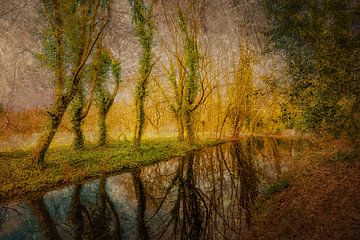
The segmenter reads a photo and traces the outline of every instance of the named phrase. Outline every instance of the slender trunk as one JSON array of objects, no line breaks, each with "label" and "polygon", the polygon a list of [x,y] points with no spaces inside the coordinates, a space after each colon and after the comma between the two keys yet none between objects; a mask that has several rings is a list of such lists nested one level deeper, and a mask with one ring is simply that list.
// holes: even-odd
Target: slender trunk
[{"label": "slender trunk", "polygon": [[75,135],[73,146],[75,150],[83,150],[84,148],[84,138],[83,133],[81,128],[82,122],[82,112],[84,105],[84,99],[82,94],[81,89],[79,89],[74,98],[72,102],[73,105],[72,108],[71,118],[72,128]]},{"label": "slender trunk", "polygon": [[145,104],[146,92],[148,81],[153,65],[151,65],[152,55],[152,51],[151,51],[153,39],[152,11],[152,6],[149,8],[146,7],[144,2],[140,0],[132,1],[133,15],[133,19],[135,26],[135,30],[140,44],[142,48],[142,54],[140,59],[139,72],[139,78],[136,83],[135,101],[136,115],[136,123],[134,135],[134,144],[133,146],[135,151],[139,148],[141,144],[141,140],[143,132],[145,119],[145,109],[144,111]]},{"label": "slender trunk", "polygon": [[183,122],[181,116],[177,116],[176,118],[177,122],[178,139],[178,140],[182,142],[184,141],[184,127]]},{"label": "slender trunk", "polygon": [[83,150],[84,148],[84,140],[83,133],[81,127],[82,120],[78,120],[73,122],[72,123],[73,130],[75,134],[75,136],[73,146],[75,150]]},{"label": "slender trunk", "polygon": [[138,149],[141,143],[141,138],[142,138],[145,120],[145,112],[144,108],[145,96],[145,88],[141,85],[143,84],[139,84],[137,87],[137,90],[138,96],[136,99],[136,124],[135,129],[134,144],[134,148],[137,149]]},{"label": "slender trunk", "polygon": [[105,106],[101,106],[100,108],[99,106],[99,117],[98,121],[99,133],[98,145],[100,146],[104,146],[106,144],[107,138],[107,133],[106,118],[107,112],[105,108]]},{"label": "slender trunk", "polygon": [[184,116],[184,121],[186,133],[186,140],[187,142],[190,146],[194,144],[195,136],[193,128],[192,116],[191,115],[192,113],[188,110],[189,111],[185,111]]},{"label": "slender trunk", "polygon": [[49,121],[47,128],[41,135],[39,140],[35,148],[34,147],[32,158],[34,163],[43,164],[44,162],[45,154],[57,130],[59,126],[63,116],[66,108],[61,104],[57,104],[58,108],[55,112],[55,114],[49,113],[48,121]]}]

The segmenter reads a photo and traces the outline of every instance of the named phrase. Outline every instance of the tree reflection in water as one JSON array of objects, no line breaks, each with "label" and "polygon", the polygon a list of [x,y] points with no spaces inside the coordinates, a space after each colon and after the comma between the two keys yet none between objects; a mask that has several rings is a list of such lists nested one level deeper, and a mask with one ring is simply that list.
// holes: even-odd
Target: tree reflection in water
[{"label": "tree reflection in water", "polygon": [[61,201],[57,204],[53,202],[47,206],[44,201],[43,197],[36,198],[29,200],[28,205],[37,221],[43,236],[46,239],[121,239],[121,229],[120,220],[113,203],[107,194],[105,188],[106,179],[103,178],[98,181],[98,184],[92,184],[97,186],[96,191],[95,198],[91,199],[82,198],[82,194],[88,194],[83,189],[83,185],[77,185],[74,187],[69,206],[65,213],[60,213],[56,212],[56,209],[60,209],[60,205],[65,203]]},{"label": "tree reflection in water", "polygon": [[[211,149],[204,153],[189,153],[178,162],[178,166],[170,180],[164,179],[165,174],[160,171],[151,171],[159,175],[149,177],[148,185],[154,187],[154,184],[167,183],[167,187],[155,187],[164,191],[155,195],[150,190],[149,194],[155,207],[153,215],[149,220],[153,235],[152,239],[238,239],[243,229],[251,223],[250,209],[258,193],[258,180],[252,157],[253,141],[249,141],[244,147],[239,141],[229,146],[221,146]],[[166,208],[168,213],[163,213]],[[151,179],[157,179],[156,183]]]},{"label": "tree reflection in water", "polygon": [[199,152],[189,152],[185,157],[134,170],[129,173],[108,178],[104,178],[81,185],[72,186],[31,199],[12,207],[15,211],[5,211],[9,206],[0,207],[0,217],[2,228],[9,227],[12,223],[12,228],[0,233],[0,238],[32,238],[28,236],[41,236],[45,239],[239,239],[251,226],[252,219],[251,210],[261,189],[269,179],[276,179],[286,166],[288,160],[295,152],[294,148],[295,144],[291,143],[290,150],[288,144],[269,138],[260,139],[248,138],[242,141],[234,142],[215,147]]}]

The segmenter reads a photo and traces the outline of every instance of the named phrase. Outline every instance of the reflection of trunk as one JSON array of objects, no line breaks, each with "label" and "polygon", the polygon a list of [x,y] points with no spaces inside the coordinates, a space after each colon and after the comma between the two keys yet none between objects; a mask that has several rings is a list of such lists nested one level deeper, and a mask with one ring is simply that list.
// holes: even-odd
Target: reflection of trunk
[{"label": "reflection of trunk", "polygon": [[80,194],[82,186],[80,185],[76,185],[74,191],[74,192],[71,203],[69,213],[69,219],[71,223],[72,226],[74,226],[75,234],[75,239],[79,239],[79,240],[83,239],[84,232],[85,228],[84,216],[85,216],[87,221],[87,225],[89,232],[90,236],[93,236],[93,233],[91,225],[91,219],[89,214],[87,210],[81,203],[80,198]]},{"label": "reflection of trunk", "polygon": [[141,178],[140,173],[141,175],[141,169],[137,169],[132,172],[132,175],[133,181],[137,202],[137,227],[140,240],[141,239],[145,239],[143,240],[149,239],[148,231],[146,227],[145,220],[146,200],[145,192],[143,184]]},{"label": "reflection of trunk", "polygon": [[120,220],[120,218],[117,212],[114,204],[110,199],[108,195],[106,193],[105,197],[108,204],[110,208],[110,210],[113,215],[115,219],[115,236],[120,239],[121,239],[122,230]]},{"label": "reflection of trunk", "polygon": [[274,166],[276,174],[276,177],[280,177],[281,173],[281,161],[279,152],[278,148],[278,144],[276,143],[276,139],[270,137],[269,142],[271,150],[271,154],[274,162]]},{"label": "reflection of trunk", "polygon": [[[96,205],[94,211],[93,216],[93,220],[94,238],[96,239],[115,238],[113,237],[121,238],[121,231],[120,220],[114,205],[107,194],[106,189],[106,179],[102,177],[99,181],[99,190],[98,192],[99,196],[99,200]],[[114,219],[115,229],[114,233],[111,231],[112,227],[112,218]]]},{"label": "reflection of trunk", "polygon": [[195,181],[193,165],[194,159],[194,154],[190,153],[186,158],[188,166],[185,174],[184,187],[183,208],[183,212],[184,216],[183,217],[186,223],[189,227],[188,232],[189,234],[188,239],[200,239],[203,229],[204,225],[202,223],[202,217],[200,203],[198,194],[196,190],[196,181]]},{"label": "reflection of trunk", "polygon": [[193,169],[194,153],[187,154],[187,156],[180,160],[179,165],[178,173],[175,179],[179,181],[177,198],[175,202],[174,206],[171,211],[172,218],[170,222],[174,221],[173,222],[173,235],[171,238],[177,239],[176,235],[180,231],[180,239],[200,239],[202,235],[205,231],[206,223],[203,219],[199,197],[196,187],[196,183]]},{"label": "reflection of trunk", "polygon": [[43,235],[45,239],[61,239],[61,238],[56,228],[56,226],[49,213],[46,207],[42,198],[38,198],[36,199],[32,199],[29,203],[30,206],[32,210],[38,221],[40,227],[41,227]]},{"label": "reflection of trunk", "polygon": [[247,139],[246,152],[249,154],[245,154],[239,141],[233,144],[233,152],[232,154],[237,162],[237,169],[240,180],[241,186],[240,199],[240,203],[245,212],[246,220],[249,227],[251,223],[251,207],[255,202],[258,192],[258,183],[259,181],[257,177],[256,170],[253,165],[253,139]]}]

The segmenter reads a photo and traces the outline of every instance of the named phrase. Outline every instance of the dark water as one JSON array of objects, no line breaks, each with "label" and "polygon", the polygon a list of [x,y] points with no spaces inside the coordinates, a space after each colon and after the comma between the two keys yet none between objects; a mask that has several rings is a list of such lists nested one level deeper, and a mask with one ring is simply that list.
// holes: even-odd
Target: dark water
[{"label": "dark water", "polygon": [[281,173],[286,170],[295,158],[301,143],[292,141],[286,142],[271,138],[250,138],[235,142],[229,143],[202,151],[189,153],[185,157],[164,162],[116,176],[106,177],[80,185],[75,185],[17,202],[0,206],[0,239],[238,239],[251,227],[252,217],[250,209],[269,183],[276,180]]}]

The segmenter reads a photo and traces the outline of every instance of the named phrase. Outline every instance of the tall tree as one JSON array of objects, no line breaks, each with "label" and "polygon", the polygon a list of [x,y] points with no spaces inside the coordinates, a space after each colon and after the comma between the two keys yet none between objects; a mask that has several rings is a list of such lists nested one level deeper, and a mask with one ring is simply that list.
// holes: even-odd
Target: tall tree
[{"label": "tall tree", "polygon": [[228,85],[227,93],[229,97],[228,111],[226,115],[224,121],[228,115],[231,122],[232,132],[232,137],[238,137],[240,133],[241,128],[244,127],[250,128],[251,116],[251,109],[252,101],[251,101],[254,96],[255,91],[255,87],[253,81],[253,63],[254,59],[249,50],[241,48],[240,56],[238,62],[234,67],[233,82]]},{"label": "tall tree", "polygon": [[[33,152],[33,161],[41,164],[44,163],[45,154],[59,126],[65,112],[69,104],[73,99],[81,84],[84,65],[88,59],[97,41],[102,34],[109,20],[110,8],[110,1],[93,0],[89,1],[63,0],[42,0],[43,10],[43,15],[46,20],[45,24],[42,30],[43,61],[54,73],[55,77],[54,82],[55,88],[53,104],[48,112],[48,122],[47,127],[40,137]],[[77,48],[68,47],[76,44]],[[76,49],[75,53],[72,49]]]},{"label": "tall tree", "polygon": [[[94,68],[93,75],[96,79],[95,92],[95,102],[97,106],[98,110],[98,120],[99,134],[98,145],[101,146],[105,145],[107,140],[107,133],[106,118],[109,111],[114,102],[116,96],[118,92],[121,80],[120,73],[121,75],[121,70],[119,61],[114,58],[110,51],[103,46],[99,41],[97,48],[97,53],[96,55],[98,59],[94,59]],[[111,83],[109,73],[111,72],[114,79],[114,85],[111,93],[109,87]]]},{"label": "tall tree", "polygon": [[[74,140],[73,146],[75,150],[84,150],[84,136],[82,128],[83,119],[84,120],[88,114],[93,101],[94,92],[97,78],[95,73],[96,69],[94,69],[91,78],[91,83],[89,87],[89,92],[86,100],[86,88],[85,84],[86,76],[81,76],[84,78],[79,85],[78,90],[77,90],[73,100],[72,100],[70,105],[71,119],[72,128],[75,135]],[[93,62],[96,61],[98,52],[96,52],[93,57]],[[86,75],[85,73],[81,75]],[[93,65],[94,67],[94,62]]]},{"label": "tall tree", "polygon": [[183,11],[179,8],[178,14],[179,20],[179,27],[184,40],[185,62],[184,66],[186,73],[184,88],[184,99],[182,109],[183,112],[182,115],[185,128],[187,142],[192,145],[195,139],[195,136],[193,122],[193,112],[196,108],[196,97],[199,92],[199,56],[197,38],[198,27],[198,23],[193,19],[185,17]]},{"label": "tall tree", "polygon": [[[318,131],[326,131],[334,134],[338,134],[345,131],[352,135],[359,134],[360,106],[359,52],[360,46],[360,20],[359,16],[360,6],[360,1],[355,0],[333,1],[314,1],[310,0],[280,1],[263,0],[263,5],[269,20],[269,27],[268,36],[272,40],[274,48],[283,51],[288,61],[289,72],[293,78],[291,95],[293,102],[297,105],[302,117],[301,127]],[[285,115],[291,115],[295,113],[289,108],[284,110]]]},{"label": "tall tree", "polygon": [[136,121],[134,135],[134,148],[136,149],[140,146],[143,133],[144,129],[145,117],[145,109],[144,111],[145,104],[146,92],[149,78],[153,65],[151,62],[153,57],[152,55],[153,31],[152,5],[146,6],[143,0],[129,0],[130,4],[132,8],[132,18],[134,26],[134,30],[142,48],[142,52],[139,64],[139,77],[136,81],[135,92],[135,101]]}]

